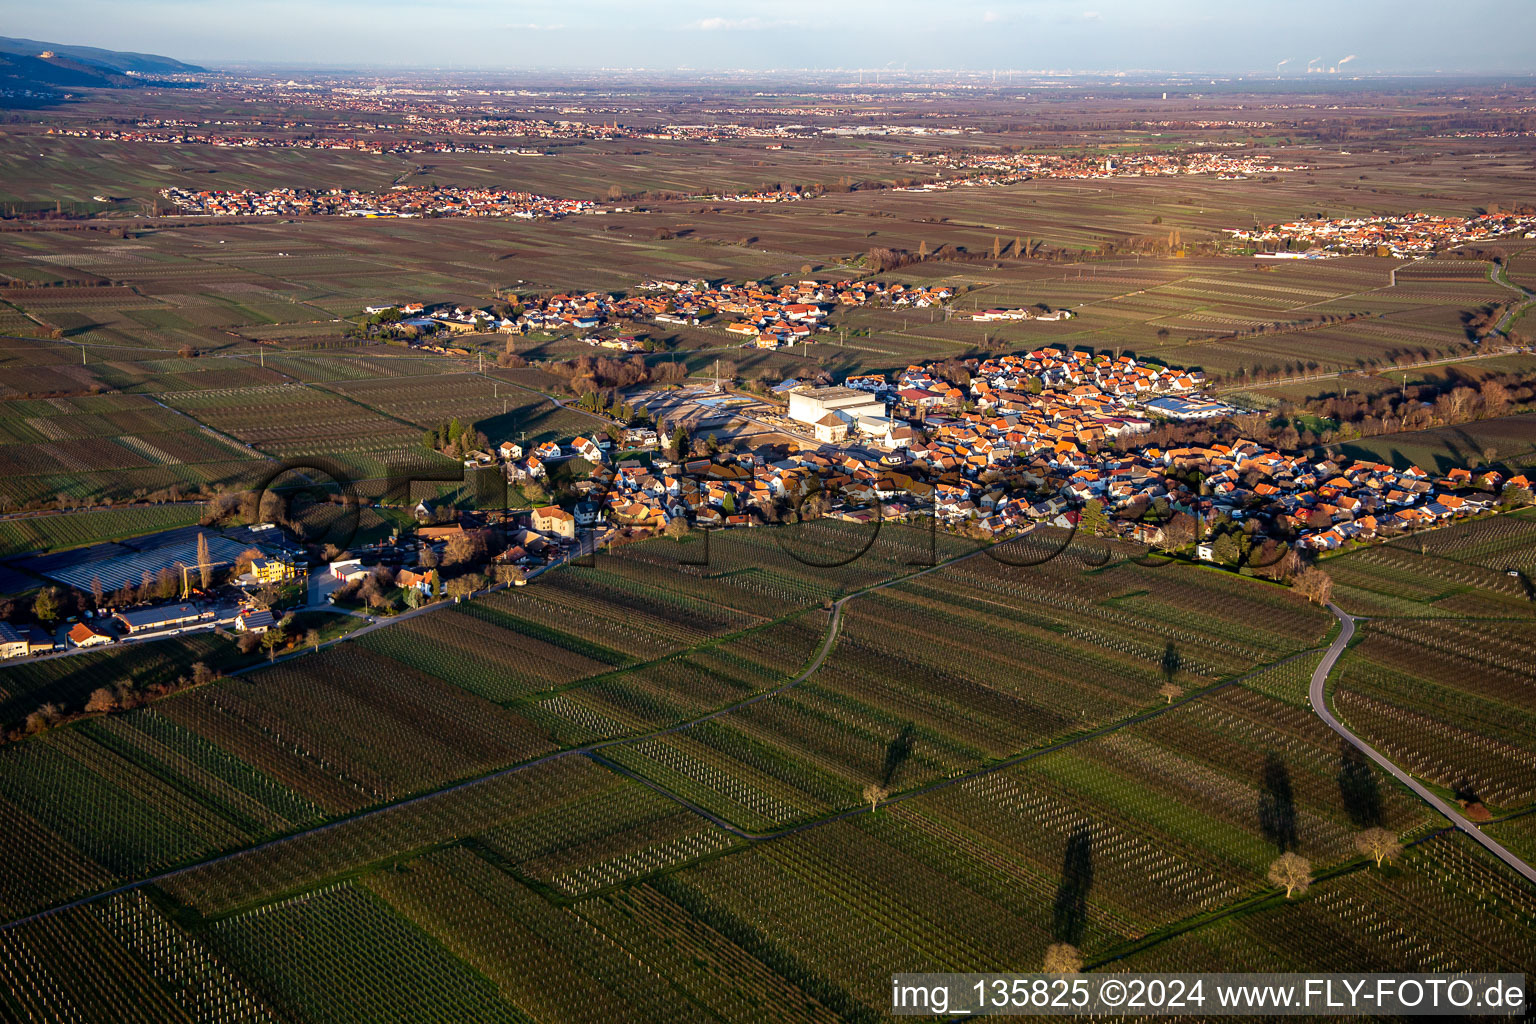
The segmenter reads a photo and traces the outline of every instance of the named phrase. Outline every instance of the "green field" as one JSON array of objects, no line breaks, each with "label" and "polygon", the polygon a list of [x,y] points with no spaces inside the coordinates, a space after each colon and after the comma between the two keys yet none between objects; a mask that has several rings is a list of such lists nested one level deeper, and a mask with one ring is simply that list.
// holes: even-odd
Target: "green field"
[{"label": "green field", "polygon": [[196,524],[203,512],[200,504],[128,508],[100,511],[70,513],[0,521],[0,557],[39,551],[51,551],[128,538],[167,529]]},{"label": "green field", "polygon": [[[0,667],[0,1020],[78,1024],[875,1022],[887,1019],[896,971],[1039,971],[1052,945],[1073,946],[1088,971],[1536,971],[1536,894],[1322,722],[1308,690],[1340,623],[1292,587],[1045,526],[997,548],[948,532],[826,520],[633,540],[513,586],[369,626],[365,612],[305,611],[294,626],[328,642],[268,661],[212,631]],[[604,76],[556,87],[540,71],[419,92],[282,85],[117,89],[16,113],[0,135],[0,560],[180,527],[287,461],[327,466],[371,501],[401,472],[424,477],[408,495],[465,501],[459,461],[430,450],[423,435],[448,421],[527,445],[602,434],[608,422],[576,408],[564,361],[597,352],[576,331],[456,336],[467,357],[348,337],[365,305],[417,301],[439,306],[634,289],[651,278],[786,284],[805,278],[952,285],[950,310],[839,306],[808,349],[744,350],[719,317],[704,326],[639,325],[660,361],[748,382],[903,370],[908,364],[1060,346],[1202,369],[1233,401],[1286,416],[1286,402],[1531,372],[1531,353],[1472,336],[1479,312],[1536,283],[1536,246],[1511,236],[1414,262],[1380,255],[1265,262],[1228,240],[1227,229],[1394,211],[1452,215],[1525,206],[1536,184],[1528,137],[1454,139],[1464,124],[1536,127],[1528,86],[1363,85],[1351,76],[1255,99],[1255,84],[1180,82],[1168,98],[1133,79],[1089,87],[1050,76],[916,87],[892,68],[788,88],[773,76],[666,88]],[[1317,559],[1358,630],[1327,678],[1327,701],[1348,728],[1474,816],[1520,857],[1536,857],[1535,623],[1536,510],[1482,517]],[[404,188],[434,182],[593,199],[602,210],[555,219],[169,216],[155,212],[160,189]],[[349,134],[376,118],[378,139],[446,134],[414,127],[416,110],[626,125],[630,138],[540,140],[541,156],[151,144],[45,134],[48,126],[115,129],[157,117],[276,137]],[[1023,153],[1264,152],[1301,170],[1250,176],[1048,178],[918,193],[888,186],[934,176],[936,153],[1005,148]],[[1423,467],[1536,467],[1535,416],[1338,442],[1333,455]],[[917,124],[945,133],[756,135],[786,120],[818,127]],[[410,521],[409,503],[363,509],[357,543],[385,540]],[[689,195],[788,185],[826,194],[771,206]],[[701,142],[642,136],[665,124],[744,124],[743,137]],[[1075,313],[1064,321],[974,322],[971,312],[1041,303]],[[1269,873],[1285,852],[1306,858],[1312,883],[1289,899]],[[1378,867],[1356,845],[1374,827],[1403,845]],[[872,248],[905,253],[903,266],[872,276]],[[128,707],[80,710],[101,689]]]},{"label": "green field", "polygon": [[1536,774],[1532,774],[1532,719],[1527,694],[1530,662],[1536,650],[1527,580],[1535,569],[1536,515],[1523,512],[1458,525],[1327,559],[1323,563],[1335,583],[1335,600],[1349,612],[1372,616],[1341,665],[1333,702],[1353,729],[1421,777],[1493,807],[1516,811],[1536,801]]},{"label": "green field", "polygon": [[[1,749],[0,811],[35,837],[0,885],[13,915],[201,859],[211,861],[157,881],[124,934],[125,896],[102,902],[6,934],[12,958],[107,927],[76,956],[104,956],[120,942],[158,980],[163,946],[132,946],[143,931],[171,936],[178,969],[239,979],[226,998],[306,1019],[373,1019],[367,1002],[343,1012],[327,1001],[319,951],[345,949],[346,969],[377,998],[426,1019],[606,1020],[621,1005],[668,1017],[873,1020],[882,1010],[883,971],[992,963],[1030,970],[1050,941],[1072,941],[1092,964],[1216,967],[1270,933],[1252,926],[1323,927],[1362,970],[1437,963],[1524,965],[1524,946],[1503,935],[1529,901],[1494,868],[1447,836],[1416,847],[1386,874],[1359,867],[1351,839],[1364,820],[1416,837],[1435,823],[1418,801],[1345,755],[1302,698],[1332,620],[1279,587],[1187,566],[1151,567],[1076,550],[1035,568],[1011,568],[959,541],[943,540],[939,558],[970,557],[916,576],[926,537],[891,526],[866,558],[825,571],[795,559],[857,541],[852,525],[721,533],[703,570],[679,571],[679,545],[666,539],[634,545],[514,591],[438,611],[340,646]],[[1462,883],[1488,887],[1479,910],[1458,910],[1441,959],[1350,933],[1340,916],[1364,900],[1432,902]],[[1320,870],[1342,868],[1294,907],[1276,899],[1263,875],[1278,846],[1301,851]],[[1469,765],[1505,805],[1533,800],[1498,760]],[[1340,692],[1354,682],[1392,628],[1386,619],[1347,657]],[[1186,699],[1170,706],[1157,694],[1166,644],[1174,644]],[[824,665],[805,675],[830,627],[824,601],[846,596],[839,634]],[[1503,541],[1489,537],[1445,547],[1471,565]],[[861,788],[874,781],[895,799],[875,814],[859,810]],[[211,856],[273,835],[291,838],[218,861]],[[1061,879],[1086,864],[1091,881],[1070,892]],[[571,988],[536,984],[553,973],[572,978]],[[185,999],[159,979],[152,998]]]}]

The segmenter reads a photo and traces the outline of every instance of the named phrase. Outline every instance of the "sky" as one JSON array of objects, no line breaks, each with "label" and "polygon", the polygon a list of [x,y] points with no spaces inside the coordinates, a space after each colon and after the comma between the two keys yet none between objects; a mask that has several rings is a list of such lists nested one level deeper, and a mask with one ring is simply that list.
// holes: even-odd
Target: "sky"
[{"label": "sky", "polygon": [[725,70],[828,69],[1155,71],[1300,75],[1337,66],[1343,74],[1536,73],[1536,0],[841,0],[769,0],[759,3],[619,0],[217,0],[0,0],[0,35],[157,53],[204,65],[245,62],[367,68],[624,68]]}]

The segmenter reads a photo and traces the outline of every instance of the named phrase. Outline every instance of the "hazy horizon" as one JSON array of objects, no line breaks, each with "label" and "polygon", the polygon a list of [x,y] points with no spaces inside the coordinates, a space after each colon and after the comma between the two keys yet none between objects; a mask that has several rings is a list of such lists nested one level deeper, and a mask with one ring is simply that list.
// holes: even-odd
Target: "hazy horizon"
[{"label": "hazy horizon", "polygon": [[905,0],[828,7],[805,0],[786,0],[771,7],[690,0],[660,5],[621,4],[610,0],[571,0],[558,6],[503,0],[339,0],[319,6],[286,0],[251,0],[236,7],[206,0],[154,0],[129,5],[101,0],[57,0],[51,5],[8,11],[4,34],[58,43],[155,53],[202,65],[237,64],[389,71],[451,67],[486,71],[614,69],[728,71],[936,70],[1253,75],[1318,79],[1339,75],[1528,74],[1536,70],[1528,42],[1536,28],[1536,8],[1473,0],[1452,7],[1427,0],[1383,0],[1216,3],[1211,0],[1169,0],[1155,5],[1122,0],[952,0],[941,7]]}]

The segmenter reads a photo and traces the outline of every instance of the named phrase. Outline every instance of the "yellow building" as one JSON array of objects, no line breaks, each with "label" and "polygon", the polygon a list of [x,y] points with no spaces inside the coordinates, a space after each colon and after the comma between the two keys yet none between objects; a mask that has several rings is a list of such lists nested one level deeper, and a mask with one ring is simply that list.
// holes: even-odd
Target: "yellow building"
[{"label": "yellow building", "polygon": [[292,564],[274,559],[260,558],[252,560],[251,567],[251,574],[260,584],[274,584],[284,582],[296,578],[299,574],[297,570]]}]

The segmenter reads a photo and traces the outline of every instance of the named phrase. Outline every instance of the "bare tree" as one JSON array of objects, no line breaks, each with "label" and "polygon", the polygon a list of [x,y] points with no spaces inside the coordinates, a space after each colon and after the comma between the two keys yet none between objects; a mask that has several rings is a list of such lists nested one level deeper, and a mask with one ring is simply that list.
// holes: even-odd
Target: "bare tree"
[{"label": "bare tree", "polygon": [[1180,686],[1171,682],[1165,682],[1159,689],[1159,694],[1165,697],[1166,703],[1171,705],[1172,700],[1182,697],[1184,693],[1184,689]]},{"label": "bare tree", "polygon": [[206,534],[200,532],[197,539],[196,552],[197,565],[199,572],[200,588],[206,591],[212,587],[212,562]]},{"label": "bare tree", "polygon": [[1325,605],[1332,599],[1332,579],[1324,570],[1309,566],[1296,575],[1294,583],[1296,590],[1314,604]]},{"label": "bare tree", "polygon": [[29,734],[35,734],[43,732],[53,724],[55,716],[49,713],[50,705],[45,705],[27,715],[24,724],[25,731]]},{"label": "bare tree", "polygon": [[237,557],[235,569],[237,574],[243,574],[251,571],[251,565],[254,560],[264,557],[263,552],[259,549],[253,547],[245,550]]},{"label": "bare tree", "polygon": [[1271,883],[1285,888],[1287,900],[1298,892],[1305,892],[1312,882],[1311,862],[1293,852],[1287,852],[1275,859],[1270,866],[1267,877]]},{"label": "bare tree", "polygon": [[1083,959],[1079,950],[1071,944],[1059,942],[1048,947],[1045,953],[1043,967],[1045,973],[1075,974],[1081,972],[1083,967]]},{"label": "bare tree", "polygon": [[1379,825],[1364,830],[1355,837],[1355,847],[1361,854],[1372,857],[1379,868],[1384,861],[1390,861],[1402,853],[1402,846],[1395,834]]},{"label": "bare tree", "polygon": [[889,796],[889,791],[884,787],[876,783],[870,783],[863,788],[862,799],[870,803],[872,814],[876,809],[878,804]]},{"label": "bare tree", "polygon": [[1496,381],[1490,380],[1484,382],[1481,386],[1481,393],[1485,414],[1489,416],[1500,416],[1508,409],[1511,397],[1508,388]]},{"label": "bare tree", "polygon": [[85,711],[89,713],[105,713],[115,710],[118,705],[114,693],[103,686],[92,692],[85,706]]},{"label": "bare tree", "polygon": [[450,566],[483,562],[487,552],[486,540],[480,531],[467,531],[450,538],[445,547],[443,565]]},{"label": "bare tree", "polygon": [[688,535],[691,528],[686,516],[675,516],[667,522],[664,531],[667,536],[675,540],[680,540]]},{"label": "bare tree", "polygon": [[318,629],[308,629],[305,635],[305,643],[318,652],[321,641],[321,635]]}]

